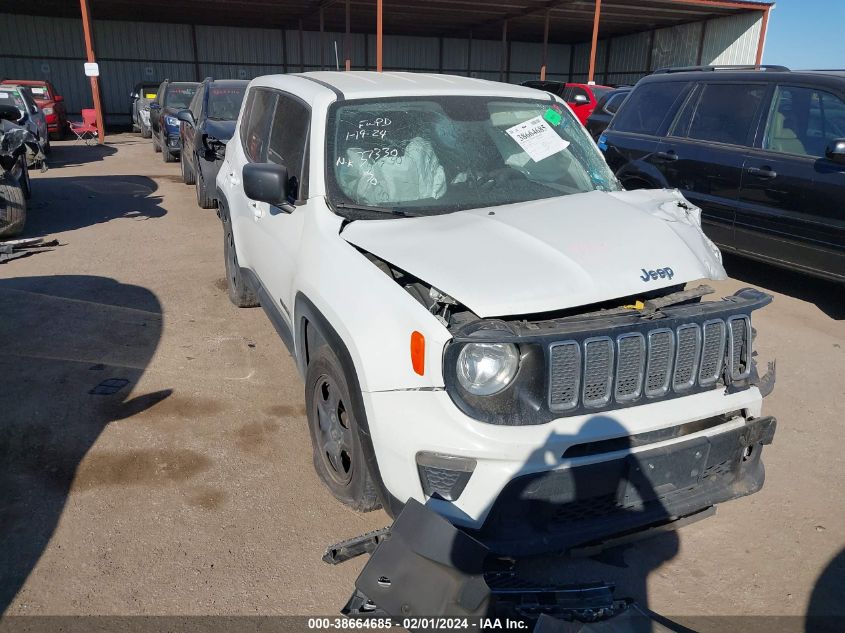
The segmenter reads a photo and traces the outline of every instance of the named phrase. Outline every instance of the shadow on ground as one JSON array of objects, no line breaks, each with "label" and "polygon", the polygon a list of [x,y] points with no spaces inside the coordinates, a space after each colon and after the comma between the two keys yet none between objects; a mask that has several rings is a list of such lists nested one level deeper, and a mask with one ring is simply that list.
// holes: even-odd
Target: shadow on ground
[{"label": "shadow on ground", "polygon": [[841,633],[845,628],[845,572],[845,549],[842,549],[830,562],[820,575],[816,582],[811,595],[806,616],[805,629],[807,633]]},{"label": "shadow on ground", "polygon": [[50,169],[60,169],[64,167],[73,167],[101,161],[116,153],[117,149],[110,144],[101,144],[87,145],[80,141],[70,143],[52,144],[52,150],[47,159],[47,164]]},{"label": "shadow on ground", "polygon": [[148,409],[170,395],[167,390],[130,397],[159,344],[162,326],[162,307],[154,294],[145,288],[123,284],[105,277],[60,275],[0,280],[0,376],[4,377],[0,397],[0,589],[0,616],[26,581],[54,533],[72,486],[83,489],[100,484],[108,473],[124,479],[148,462],[155,466],[156,455],[121,454],[122,461],[106,454],[84,472],[78,467],[107,425]]},{"label": "shadow on ground", "polygon": [[167,212],[161,205],[161,196],[154,195],[158,188],[155,181],[145,176],[115,175],[75,177],[51,177],[49,170],[44,176],[33,181],[33,196],[29,203],[26,226],[22,237],[44,236],[77,229],[122,218],[141,220],[163,217]]},{"label": "shadow on ground", "polygon": [[724,253],[724,264],[729,276],[754,286],[759,286],[815,305],[832,319],[839,320],[845,319],[845,284],[839,284],[788,270],[765,263]]}]

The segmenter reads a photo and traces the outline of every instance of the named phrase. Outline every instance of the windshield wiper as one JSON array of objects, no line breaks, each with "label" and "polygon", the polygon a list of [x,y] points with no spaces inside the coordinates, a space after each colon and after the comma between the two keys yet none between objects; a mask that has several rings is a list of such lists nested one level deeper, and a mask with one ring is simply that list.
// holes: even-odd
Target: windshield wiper
[{"label": "windshield wiper", "polygon": [[[413,215],[397,208],[384,207],[349,203],[337,203],[333,205],[336,210],[342,210],[366,212],[392,215],[400,217],[410,217]],[[342,214],[346,217],[350,216],[347,214]],[[360,219],[358,218],[349,218],[352,219]]]}]

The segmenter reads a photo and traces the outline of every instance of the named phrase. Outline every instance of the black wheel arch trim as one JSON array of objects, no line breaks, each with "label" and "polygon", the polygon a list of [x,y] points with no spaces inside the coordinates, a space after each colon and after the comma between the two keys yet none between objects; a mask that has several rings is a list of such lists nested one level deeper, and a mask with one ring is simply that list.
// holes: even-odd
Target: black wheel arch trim
[{"label": "black wheel arch trim", "polygon": [[374,449],[356,370],[347,346],[328,320],[307,296],[298,291],[294,304],[294,319],[296,334],[296,348],[299,352],[295,357],[300,372],[304,377],[307,366],[306,323],[317,330],[338,358],[347,380],[354,414],[358,425],[360,439],[369,471],[374,480],[379,500],[387,513],[392,517],[396,517],[405,505],[388,491],[383,482]]}]

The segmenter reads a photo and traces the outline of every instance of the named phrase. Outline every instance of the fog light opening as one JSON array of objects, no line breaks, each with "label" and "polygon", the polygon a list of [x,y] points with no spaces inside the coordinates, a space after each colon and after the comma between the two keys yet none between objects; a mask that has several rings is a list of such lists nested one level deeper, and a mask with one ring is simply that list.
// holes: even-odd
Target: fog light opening
[{"label": "fog light opening", "polygon": [[416,457],[418,471],[423,492],[428,497],[449,501],[454,501],[458,499],[469,481],[476,466],[476,460],[470,458],[423,452],[419,452]]}]

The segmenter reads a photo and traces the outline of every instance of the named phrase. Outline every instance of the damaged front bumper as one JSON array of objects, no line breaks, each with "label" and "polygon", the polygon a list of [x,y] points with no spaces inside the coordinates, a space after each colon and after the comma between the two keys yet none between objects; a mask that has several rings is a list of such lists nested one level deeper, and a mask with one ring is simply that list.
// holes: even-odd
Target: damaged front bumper
[{"label": "damaged front bumper", "polygon": [[391,527],[329,548],[323,559],[333,564],[367,551],[373,554],[356,581],[355,590],[342,612],[352,618],[390,618],[393,623],[409,630],[455,628],[500,628],[532,630],[536,633],[562,633],[576,630],[584,633],[649,631],[656,633],[687,630],[647,611],[628,599],[615,597],[613,585],[601,582],[578,585],[537,585],[515,574],[513,562],[494,558],[486,546],[418,502],[410,500]]}]

